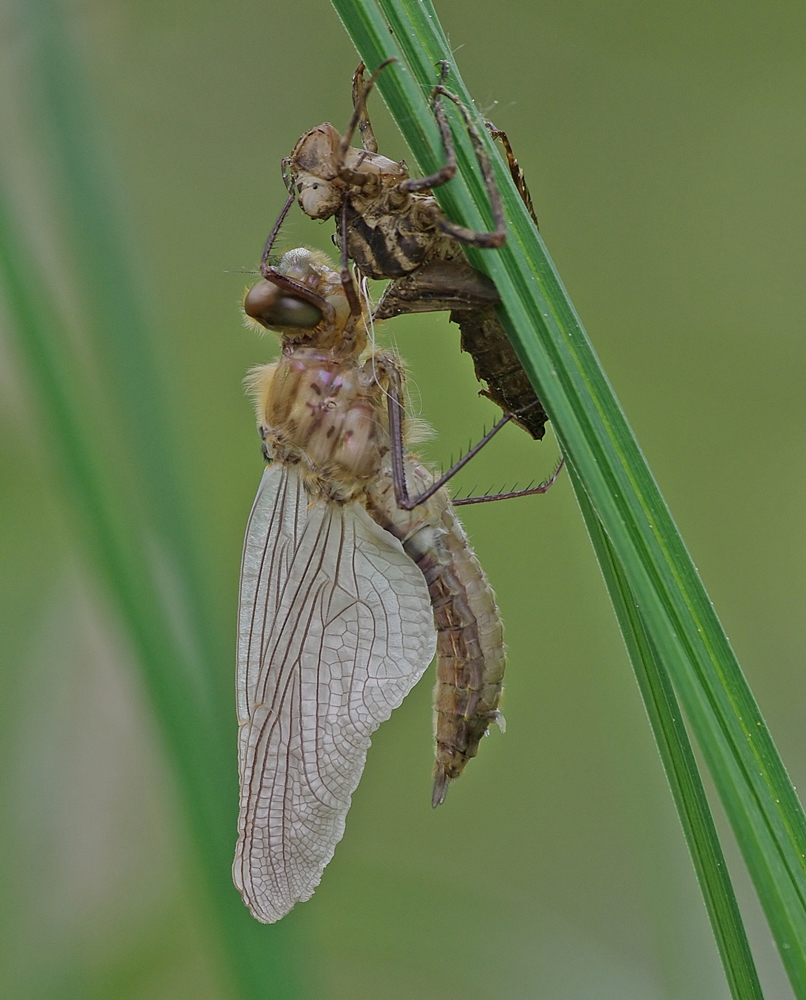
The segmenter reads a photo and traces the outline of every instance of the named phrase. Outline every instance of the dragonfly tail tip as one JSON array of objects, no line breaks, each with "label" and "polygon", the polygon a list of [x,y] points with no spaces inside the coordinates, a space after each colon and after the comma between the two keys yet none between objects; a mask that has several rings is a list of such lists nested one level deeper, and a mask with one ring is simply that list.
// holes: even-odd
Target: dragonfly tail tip
[{"label": "dragonfly tail tip", "polygon": [[435,808],[440,805],[445,801],[446,796],[450,779],[444,770],[439,770],[435,773],[434,786],[432,796],[432,807]]}]

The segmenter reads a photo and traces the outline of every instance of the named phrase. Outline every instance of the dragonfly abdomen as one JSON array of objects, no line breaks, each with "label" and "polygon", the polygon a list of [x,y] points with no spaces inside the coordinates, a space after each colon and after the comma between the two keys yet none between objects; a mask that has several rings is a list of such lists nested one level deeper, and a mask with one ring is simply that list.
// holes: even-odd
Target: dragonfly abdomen
[{"label": "dragonfly abdomen", "polygon": [[450,782],[461,774],[468,760],[476,755],[481,740],[492,722],[497,720],[506,660],[503,638],[503,630],[493,592],[452,508],[446,507],[442,513],[443,541],[444,550],[440,588],[452,593],[451,612],[441,617],[436,613],[433,588],[429,585],[438,633],[437,654],[437,680],[434,693],[436,754],[432,805],[443,803]]},{"label": "dragonfly abdomen", "polygon": [[[443,803],[450,781],[460,776],[468,760],[476,755],[481,740],[492,722],[497,721],[506,659],[503,641],[503,629],[492,589],[443,490],[409,513],[396,506],[389,481],[384,488],[374,491],[367,510],[380,525],[401,539],[404,550],[422,571],[428,587],[437,633],[437,678],[434,693],[434,718],[436,749],[432,805]],[[407,478],[423,489],[431,479],[423,467],[411,460],[406,463]]]}]

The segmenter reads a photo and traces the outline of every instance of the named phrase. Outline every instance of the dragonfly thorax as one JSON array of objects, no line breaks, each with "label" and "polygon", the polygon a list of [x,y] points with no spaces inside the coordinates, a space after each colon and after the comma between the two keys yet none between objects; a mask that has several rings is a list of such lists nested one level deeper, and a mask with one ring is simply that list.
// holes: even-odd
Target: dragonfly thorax
[{"label": "dragonfly thorax", "polygon": [[382,460],[389,448],[388,427],[381,392],[371,369],[371,362],[361,365],[350,359],[344,360],[333,353],[301,347],[274,364],[257,370],[253,378],[264,441],[271,457],[302,462],[302,466],[315,471],[317,490],[331,498],[346,501],[361,496],[370,480],[378,474]]}]

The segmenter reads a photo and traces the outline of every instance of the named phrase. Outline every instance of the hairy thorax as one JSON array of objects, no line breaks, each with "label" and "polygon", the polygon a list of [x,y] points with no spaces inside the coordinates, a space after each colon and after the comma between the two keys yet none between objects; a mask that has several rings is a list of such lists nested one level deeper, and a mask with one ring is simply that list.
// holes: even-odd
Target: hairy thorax
[{"label": "hairy thorax", "polygon": [[312,348],[298,348],[274,364],[260,367],[253,372],[250,379],[255,398],[260,431],[268,458],[301,463],[307,485],[313,494],[344,502],[361,497],[371,477],[377,476],[383,457],[389,450],[388,424],[381,392],[374,377],[373,358],[362,364],[330,352]]}]

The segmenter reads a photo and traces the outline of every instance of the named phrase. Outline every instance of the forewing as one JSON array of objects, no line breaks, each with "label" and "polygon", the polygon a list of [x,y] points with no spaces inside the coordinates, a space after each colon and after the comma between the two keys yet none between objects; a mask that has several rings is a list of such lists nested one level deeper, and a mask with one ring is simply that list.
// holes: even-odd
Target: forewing
[{"label": "forewing", "polygon": [[339,505],[309,498],[295,467],[277,464],[266,469],[247,526],[241,575],[237,675],[240,788],[239,836],[233,870],[234,881],[254,916],[264,922],[276,921],[313,892],[344,831],[346,813],[364,767],[371,734],[400,703],[427,667],[435,651],[435,630],[425,578],[394,537],[374,523],[359,504]]}]

